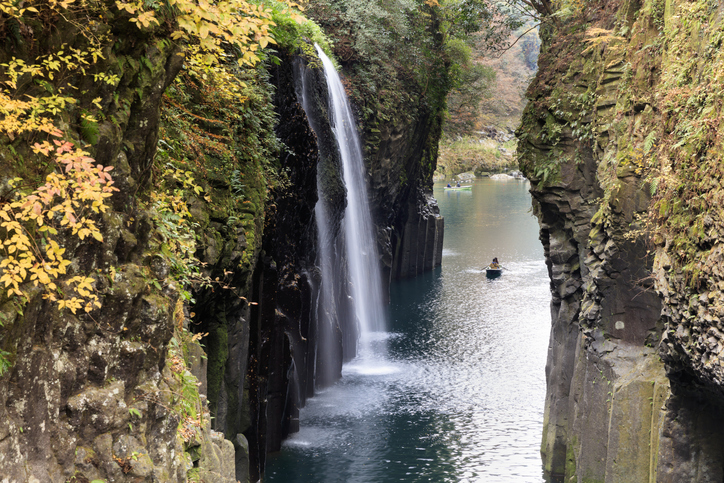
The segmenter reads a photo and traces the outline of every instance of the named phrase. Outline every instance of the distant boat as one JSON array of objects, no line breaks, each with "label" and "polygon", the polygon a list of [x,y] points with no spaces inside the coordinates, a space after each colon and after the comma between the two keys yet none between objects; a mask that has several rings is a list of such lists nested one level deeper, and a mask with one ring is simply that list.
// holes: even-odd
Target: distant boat
[{"label": "distant boat", "polygon": [[472,185],[468,185],[470,186],[451,187],[444,187],[445,190],[472,190]]},{"label": "distant boat", "polygon": [[486,268],[486,277],[491,279],[499,277],[502,273],[502,269],[500,268],[496,269],[490,268]]}]

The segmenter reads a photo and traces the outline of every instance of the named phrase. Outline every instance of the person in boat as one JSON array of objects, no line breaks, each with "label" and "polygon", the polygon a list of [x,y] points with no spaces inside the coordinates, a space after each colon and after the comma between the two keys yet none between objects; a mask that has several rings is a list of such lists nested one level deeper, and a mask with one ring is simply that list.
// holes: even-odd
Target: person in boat
[{"label": "person in boat", "polygon": [[448,183],[447,186],[447,188],[451,188],[452,187],[450,183]]},{"label": "person in boat", "polygon": [[456,187],[461,187],[459,180],[456,185]]},{"label": "person in boat", "polygon": [[489,268],[494,269],[499,269],[500,267],[497,257],[495,257],[492,262],[489,266]]}]

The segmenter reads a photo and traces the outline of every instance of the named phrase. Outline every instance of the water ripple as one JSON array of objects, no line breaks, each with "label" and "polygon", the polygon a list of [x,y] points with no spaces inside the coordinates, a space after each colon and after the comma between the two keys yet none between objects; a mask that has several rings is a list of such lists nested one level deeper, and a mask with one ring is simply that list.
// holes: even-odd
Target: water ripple
[{"label": "water ripple", "polygon": [[[477,182],[470,197],[444,197],[439,201],[446,225],[443,269],[391,286],[390,332],[376,335],[377,346],[386,348],[373,364],[354,362],[345,366],[342,382],[310,399],[300,415],[302,430],[285,443],[284,451],[270,458],[266,480],[293,483],[479,482],[492,483],[538,483],[542,481],[539,451],[542,427],[545,386],[544,370],[550,320],[548,277],[535,221],[529,212],[530,198],[523,183]],[[497,255],[506,269],[499,279],[488,280],[482,270]]]}]

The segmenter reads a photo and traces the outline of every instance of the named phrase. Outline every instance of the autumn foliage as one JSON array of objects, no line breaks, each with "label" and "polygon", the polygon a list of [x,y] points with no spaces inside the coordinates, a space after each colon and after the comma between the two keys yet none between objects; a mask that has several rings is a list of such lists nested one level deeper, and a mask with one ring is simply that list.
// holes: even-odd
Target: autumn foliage
[{"label": "autumn foliage", "polygon": [[[228,61],[228,52],[233,50],[240,65],[252,66],[260,61],[261,50],[273,42],[271,11],[262,5],[239,0],[208,2],[204,0],[171,0],[162,4],[137,1],[100,2],[91,0],[29,0],[21,3],[0,0],[0,33],[6,34],[14,29],[36,46],[37,25],[62,25],[76,31],[84,47],[61,45],[28,58],[13,57],[0,65],[0,135],[11,142],[26,140],[26,153],[34,152],[39,172],[44,172],[44,182],[39,186],[28,179],[15,179],[10,186],[10,197],[0,201],[0,241],[3,253],[0,259],[0,283],[9,298],[24,302],[30,297],[28,289],[32,286],[43,288],[43,297],[74,313],[80,309],[89,312],[101,304],[93,288],[94,278],[81,274],[71,274],[68,243],[103,242],[102,231],[98,224],[101,215],[108,210],[108,199],[116,189],[111,176],[112,167],[97,164],[74,133],[67,130],[69,113],[80,116],[81,123],[92,125],[103,113],[100,97],[83,103],[88,109],[79,109],[83,93],[74,84],[84,79],[113,88],[119,83],[119,77],[92,68],[105,59],[104,51],[114,40],[100,27],[106,22],[128,21],[144,33],[150,33],[162,23],[166,26],[159,33],[187,49],[190,61],[204,70]],[[44,89],[38,96],[38,85]]]}]

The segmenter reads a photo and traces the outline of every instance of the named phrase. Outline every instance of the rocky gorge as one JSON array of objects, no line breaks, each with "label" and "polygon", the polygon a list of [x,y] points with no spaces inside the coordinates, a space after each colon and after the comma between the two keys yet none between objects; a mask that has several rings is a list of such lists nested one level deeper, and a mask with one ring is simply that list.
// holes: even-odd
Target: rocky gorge
[{"label": "rocky gorge", "polygon": [[[202,2],[97,2],[32,0],[21,4],[0,0],[0,166],[1,253],[0,271],[0,482],[44,482],[260,481],[268,456],[299,426],[299,411],[316,391],[338,381],[343,363],[354,357],[358,335],[349,283],[338,284],[331,304],[321,308],[322,266],[317,207],[325,208],[336,275],[345,276],[342,221],[347,196],[330,123],[327,90],[314,42],[336,59],[360,125],[383,284],[427,271],[441,264],[444,223],[431,192],[446,105],[460,51],[449,29],[454,16],[435,1],[404,2],[314,1],[303,15],[284,3],[269,2],[268,10],[240,1],[234,14],[255,25],[244,39],[220,28],[225,17]],[[529,180],[551,282],[551,326],[542,453],[544,470],[555,480],[582,482],[721,482],[724,478],[724,438],[718,430],[724,418],[722,216],[722,143],[724,6],[709,0],[540,1],[542,44],[518,136],[518,163]]]},{"label": "rocky gorge", "polygon": [[[335,243],[342,243],[339,227],[346,199],[329,122],[325,80],[310,42],[327,42],[316,26],[280,4],[262,14],[251,8],[248,18],[258,18],[261,39],[271,15],[276,23],[277,51],[255,64],[205,60],[186,44],[170,40],[180,14],[158,8],[152,23],[133,9],[101,3],[76,7],[36,2],[27,10],[6,10],[0,28],[7,41],[2,49],[4,120],[1,143],[3,220],[20,219],[30,237],[38,235],[37,252],[20,243],[9,250],[12,226],[3,224],[5,272],[21,278],[0,299],[2,364],[0,392],[0,482],[259,481],[267,453],[279,449],[283,437],[298,429],[298,410],[316,390],[339,379],[342,362],[353,358],[357,332],[346,288],[342,288],[333,313],[324,318],[330,337],[320,340],[318,240],[315,213],[320,181],[331,216]],[[385,280],[414,275],[439,265],[444,223],[429,192],[446,91],[433,80],[433,93],[405,99],[405,111],[392,102],[363,116],[372,207]],[[19,218],[23,206],[48,187],[56,165],[44,156],[72,145],[85,151],[70,151],[86,163],[66,169],[69,177],[98,165],[112,174],[113,187],[82,218],[92,236],[63,228],[82,219],[78,211],[61,223],[49,206],[37,204],[38,218]],[[57,259],[63,268],[25,281],[27,270],[6,268],[24,250],[47,257],[37,263],[50,268]],[[64,108],[50,111],[15,103],[15,99],[66,95]],[[22,66],[63,55],[58,45],[76,57],[61,57],[62,75],[53,75],[55,63],[27,70]],[[53,194],[82,210],[84,192],[72,199],[79,182]],[[16,116],[31,127],[34,115],[50,121],[35,132],[6,123]],[[301,90],[310,93],[312,117],[302,107]],[[432,49],[427,60],[444,71],[439,53]],[[62,278],[67,273],[88,275],[93,280]],[[434,23],[436,12],[431,5],[423,18]],[[404,112],[403,117],[389,117],[386,109]],[[55,36],[38,35],[50,24]],[[39,230],[46,216],[52,231]],[[318,355],[331,353],[323,368]],[[365,61],[359,60],[352,65],[364,72]]]},{"label": "rocky gorge", "polygon": [[542,453],[546,472],[564,482],[712,482],[724,479],[724,443],[719,430],[724,412],[721,372],[721,207],[721,70],[722,7],[718,2],[624,1],[609,2],[555,2],[555,13],[542,22],[539,70],[527,93],[529,99],[518,134],[520,166],[533,183],[532,192],[551,281],[553,323],[546,371],[547,387]]}]

